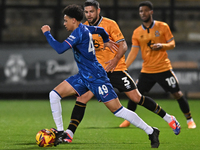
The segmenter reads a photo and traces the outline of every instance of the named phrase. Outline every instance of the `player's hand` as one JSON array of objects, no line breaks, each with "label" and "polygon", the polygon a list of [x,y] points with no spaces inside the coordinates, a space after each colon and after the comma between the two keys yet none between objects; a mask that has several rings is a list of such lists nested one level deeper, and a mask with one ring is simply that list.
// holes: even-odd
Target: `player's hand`
[{"label": "player's hand", "polygon": [[118,63],[118,60],[116,58],[112,58],[114,59],[107,61],[109,62],[105,62],[105,64],[108,64],[105,69],[106,72],[110,72],[109,71],[112,73],[116,67]]},{"label": "player's hand", "polygon": [[109,42],[104,43],[104,50],[106,46],[107,47],[111,50],[111,52],[115,53],[113,52],[116,51],[117,53],[118,49],[118,45],[117,47],[118,44],[111,40],[107,41]]},{"label": "player's hand", "polygon": [[151,48],[151,49],[156,51],[162,49],[163,47],[164,46],[160,43],[156,43],[158,44],[153,44]]},{"label": "player's hand", "polygon": [[45,25],[41,27],[42,32],[45,33],[46,31],[50,31],[52,29],[47,25]]}]

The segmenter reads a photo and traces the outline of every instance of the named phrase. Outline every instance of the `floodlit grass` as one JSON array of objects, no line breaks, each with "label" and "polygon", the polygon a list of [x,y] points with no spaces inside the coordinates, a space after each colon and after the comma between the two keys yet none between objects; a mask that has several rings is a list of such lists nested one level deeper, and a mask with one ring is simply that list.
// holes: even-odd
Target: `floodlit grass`
[{"label": "floodlit grass", "polygon": [[[0,100],[0,150],[18,150],[49,149],[68,150],[72,149],[89,150],[119,150],[143,150],[150,149],[150,142],[145,132],[137,128],[132,125],[128,128],[118,128],[119,124],[124,120],[116,117],[102,104],[95,100],[91,100],[87,105],[85,116],[74,136],[73,143],[69,144],[61,144],[56,147],[44,148],[38,147],[35,142],[35,136],[38,131],[44,128],[50,128],[55,126],[51,113],[49,102],[48,100]],[[200,149],[200,129],[199,131],[200,123],[199,115],[200,111],[199,107],[200,105],[200,100],[189,100],[190,108],[194,119],[197,125],[197,129],[187,129],[186,119],[179,108],[178,103],[172,100],[155,100],[160,106],[170,114],[175,115],[181,125],[182,129],[180,135],[176,136],[168,125],[163,119],[151,112],[140,106],[137,109],[137,114],[147,123],[152,126],[157,126],[160,130],[160,145],[159,149],[166,150],[195,150]],[[63,114],[63,118],[65,129],[67,129],[71,114],[72,109],[75,103],[75,100],[62,100]],[[122,105],[127,106],[127,100],[122,100]]]}]

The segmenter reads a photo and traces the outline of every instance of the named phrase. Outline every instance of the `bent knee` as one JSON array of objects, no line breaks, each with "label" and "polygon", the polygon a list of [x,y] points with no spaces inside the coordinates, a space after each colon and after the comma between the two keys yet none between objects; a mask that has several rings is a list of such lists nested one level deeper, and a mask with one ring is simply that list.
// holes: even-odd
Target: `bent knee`
[{"label": "bent knee", "polygon": [[184,94],[180,91],[176,92],[171,94],[173,95],[175,99],[180,99],[183,95]]},{"label": "bent knee", "polygon": [[141,99],[142,96],[138,90],[139,89],[137,89],[127,92],[124,93],[129,97],[130,100],[136,103],[139,103]]},{"label": "bent knee", "polygon": [[49,94],[50,103],[54,103],[58,101],[59,100],[61,100],[61,97],[60,96],[56,91],[52,90]]}]

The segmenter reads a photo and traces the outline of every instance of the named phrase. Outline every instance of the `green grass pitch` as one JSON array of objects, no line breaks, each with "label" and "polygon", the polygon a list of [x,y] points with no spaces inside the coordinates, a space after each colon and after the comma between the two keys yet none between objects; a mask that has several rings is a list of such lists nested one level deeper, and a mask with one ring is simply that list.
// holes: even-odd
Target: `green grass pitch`
[{"label": "green grass pitch", "polygon": [[[151,149],[147,134],[142,130],[132,125],[127,128],[118,128],[119,124],[124,120],[116,117],[104,106],[104,104],[92,99],[87,105],[85,116],[78,128],[71,144],[61,144],[56,147],[44,148],[38,147],[35,142],[35,136],[38,131],[44,128],[48,128],[55,127],[50,108],[49,100],[0,100],[0,150],[31,150],[40,149],[51,150],[49,149],[66,150],[76,149],[85,150],[144,150]],[[200,100],[189,100],[190,108],[197,127],[196,129],[187,129],[186,119],[179,108],[178,103],[174,100],[155,100],[159,105],[170,114],[175,115],[182,127],[180,134],[176,136],[165,121],[157,115],[140,106],[137,107],[136,113],[147,123],[152,126],[158,127],[160,130],[160,145],[159,149],[166,150],[200,150],[200,120],[199,116],[200,112]],[[66,130],[67,128],[71,114],[72,109],[75,103],[75,100],[65,100],[62,101],[63,115],[63,119]],[[125,106],[127,106],[127,100],[121,100],[121,103]]]}]

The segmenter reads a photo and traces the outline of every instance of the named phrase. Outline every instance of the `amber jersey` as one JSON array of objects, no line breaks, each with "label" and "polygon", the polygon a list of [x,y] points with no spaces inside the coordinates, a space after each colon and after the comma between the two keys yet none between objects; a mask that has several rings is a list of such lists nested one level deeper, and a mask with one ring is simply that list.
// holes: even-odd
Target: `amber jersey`
[{"label": "amber jersey", "polygon": [[134,30],[132,37],[132,47],[139,47],[141,51],[143,61],[142,68],[141,72],[146,73],[157,73],[166,71],[172,69],[171,63],[168,57],[168,55],[165,49],[162,49],[157,51],[151,50],[151,48],[152,44],[157,43],[167,43],[174,39],[174,38],[169,27],[166,23],[154,20],[150,26],[151,27],[147,28],[143,25],[140,26]]},{"label": "amber jersey", "polygon": [[[105,70],[105,67],[108,65],[104,63],[114,58],[117,52],[110,52],[112,51],[108,48],[106,47],[104,50],[104,45],[103,40],[101,36],[97,34],[93,34],[92,36],[93,36],[94,45],[97,59],[99,62],[103,67]],[[96,24],[96,26],[103,27],[108,34],[110,39],[118,43],[125,40],[123,35],[120,30],[119,27],[116,22],[112,20],[101,16],[99,20]],[[125,54],[119,61],[117,66],[116,67],[114,71],[120,71],[127,70],[127,68],[125,62]],[[89,25],[88,21],[87,21],[83,24],[88,25]]]}]

